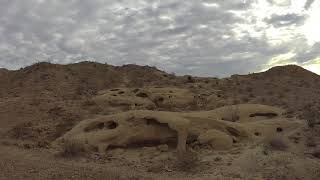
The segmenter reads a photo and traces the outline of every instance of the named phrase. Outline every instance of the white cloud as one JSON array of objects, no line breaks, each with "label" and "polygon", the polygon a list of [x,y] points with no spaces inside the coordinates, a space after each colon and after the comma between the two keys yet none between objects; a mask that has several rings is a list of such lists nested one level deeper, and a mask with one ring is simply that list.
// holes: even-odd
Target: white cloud
[{"label": "white cloud", "polygon": [[317,58],[313,60],[302,64],[302,66],[306,69],[315,73],[320,74],[320,57],[318,58]]},{"label": "white cloud", "polygon": [[314,2],[316,0],[307,0],[304,7],[305,9],[309,9]]}]

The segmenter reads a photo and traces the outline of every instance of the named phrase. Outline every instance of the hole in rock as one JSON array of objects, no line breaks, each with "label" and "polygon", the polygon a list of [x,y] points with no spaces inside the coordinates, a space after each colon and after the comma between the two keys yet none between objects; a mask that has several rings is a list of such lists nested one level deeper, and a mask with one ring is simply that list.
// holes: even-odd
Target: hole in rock
[{"label": "hole in rock", "polygon": [[255,114],[250,114],[249,118],[250,117],[255,117],[260,116],[264,117],[271,118],[278,116],[278,114],[274,113],[253,113]]},{"label": "hole in rock", "polygon": [[137,93],[139,90],[140,89],[135,89],[131,92]]},{"label": "hole in rock", "polygon": [[[169,138],[160,140],[148,140],[132,142],[126,146],[129,148],[133,148],[148,147],[154,147],[162,144],[166,144],[170,147],[175,147],[177,143],[177,138],[175,137],[171,137],[173,138]],[[108,148],[116,148],[115,146],[111,146]]]},{"label": "hole in rock", "polygon": [[222,117],[222,120],[228,121],[235,122],[240,120],[240,117],[237,115],[231,115],[231,117]]},{"label": "hole in rock", "polygon": [[233,136],[237,137],[241,136],[241,135],[240,131],[232,127],[226,127],[226,130]]},{"label": "hole in rock", "polygon": [[140,97],[145,98],[149,96],[147,94],[143,92],[140,92],[135,95],[138,97]]},{"label": "hole in rock", "polygon": [[109,91],[118,91],[120,89],[112,89]]},{"label": "hole in rock", "polygon": [[124,91],[120,91],[120,92],[117,93],[119,94],[124,94],[125,92]]},{"label": "hole in rock", "polygon": [[187,137],[187,142],[185,143],[190,144],[191,144],[197,141],[198,140],[198,136],[199,135],[195,134],[190,133],[192,134],[189,133]]},{"label": "hole in rock", "polygon": [[104,127],[104,123],[100,123],[97,125],[97,129],[103,129]]},{"label": "hole in rock", "polygon": [[113,121],[110,121],[106,123],[106,127],[109,129],[114,129],[118,127],[118,123],[117,123]]},{"label": "hole in rock", "polygon": [[99,122],[93,123],[88,126],[84,129],[85,132],[96,131],[94,130],[109,129],[114,129],[118,127],[118,123],[117,123],[113,121],[109,121],[105,123],[103,122]]},{"label": "hole in rock", "polygon": [[162,123],[156,120],[155,118],[151,117],[145,117],[144,119],[146,120],[146,124],[151,126],[152,125],[163,127],[165,127],[171,129],[168,125],[167,123]]},{"label": "hole in rock", "polygon": [[157,100],[160,102],[163,102],[164,100],[164,98],[163,97],[159,97]]},{"label": "hole in rock", "polygon": [[233,143],[238,143],[238,141],[234,138],[232,139]]},{"label": "hole in rock", "polygon": [[[129,144],[123,146],[121,147],[133,148],[148,147],[152,147],[157,146],[162,144],[166,144],[170,147],[175,147],[177,146],[178,136],[176,131],[170,128],[168,124],[166,123],[162,123],[157,121],[156,118],[150,117],[144,117],[143,119],[148,126],[155,126],[159,127],[165,131],[167,133],[172,134],[161,138],[162,137],[150,137],[146,136],[143,138],[138,140],[138,139],[135,140],[130,142]],[[112,145],[108,147],[108,149],[112,149],[117,148],[122,146],[116,146]]]},{"label": "hole in rock", "polygon": [[283,128],[279,127],[277,127],[276,130],[278,132],[282,132],[283,130]]},{"label": "hole in rock", "polygon": [[255,132],[254,135],[257,136],[261,136],[261,133],[259,132]]}]

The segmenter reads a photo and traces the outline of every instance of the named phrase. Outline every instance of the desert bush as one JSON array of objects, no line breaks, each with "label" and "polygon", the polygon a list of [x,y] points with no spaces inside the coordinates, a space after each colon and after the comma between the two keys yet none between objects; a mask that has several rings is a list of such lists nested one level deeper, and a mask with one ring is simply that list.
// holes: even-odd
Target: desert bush
[{"label": "desert bush", "polygon": [[279,99],[280,98],[281,99],[285,97],[285,94],[281,92],[278,94]]},{"label": "desert bush", "polygon": [[238,106],[233,106],[235,107],[232,106],[231,110],[230,108],[231,112],[230,110],[231,116],[231,121],[233,122],[238,121],[240,117],[239,116],[239,110]]},{"label": "desert bush", "polygon": [[259,100],[261,103],[265,103],[266,101],[267,100],[263,97],[260,97]]},{"label": "desert bush", "polygon": [[195,80],[192,76],[188,75],[186,77],[187,81],[185,82],[190,83],[194,83],[195,81]]},{"label": "desert bush", "polygon": [[267,95],[273,95],[275,93],[273,91],[269,90],[268,92],[267,90]]},{"label": "desert bush", "polygon": [[232,102],[233,105],[240,104],[241,103],[240,100],[236,99],[235,98]]},{"label": "desert bush", "polygon": [[246,102],[245,103],[249,102],[249,98],[247,97],[243,97],[241,98],[242,102]]},{"label": "desert bush", "polygon": [[61,155],[64,157],[75,157],[80,155],[85,152],[85,149],[83,144],[76,140],[63,140],[62,144],[62,148]]},{"label": "desert bush", "polygon": [[256,96],[252,93],[250,93],[249,96],[251,98],[255,98]]},{"label": "desert bush", "polygon": [[289,147],[288,143],[283,137],[277,136],[278,137],[274,137],[270,139],[268,139],[265,145],[265,150],[273,150],[284,151],[288,149]]},{"label": "desert bush", "polygon": [[3,140],[1,142],[0,141],[1,145],[8,146],[12,144],[7,140]]},{"label": "desert bush", "polygon": [[229,121],[234,122],[238,121],[240,119],[239,112],[239,107],[237,105],[233,105],[228,107],[228,111],[230,114],[230,116],[228,117],[224,117],[221,119]]},{"label": "desert bush", "polygon": [[309,105],[307,105],[303,114],[302,114],[300,118],[304,119],[306,120],[309,127],[312,128],[316,125],[319,124],[320,124],[320,111],[313,107],[307,107]]},{"label": "desert bush", "polygon": [[86,99],[82,104],[82,106],[86,107],[91,106],[97,105],[95,101],[88,99]]},{"label": "desert bush", "polygon": [[283,88],[283,91],[286,92],[286,93],[291,91],[291,89],[287,87]]},{"label": "desert bush", "polygon": [[248,92],[252,92],[253,90],[253,88],[251,87],[247,87],[244,89]]},{"label": "desert bush", "polygon": [[177,156],[176,163],[177,168],[180,170],[185,171],[189,171],[191,170],[198,165],[199,161],[199,159],[196,153],[189,150],[188,150],[184,152],[179,152]]},{"label": "desert bush", "polygon": [[89,108],[90,113],[94,114],[98,114],[102,112],[103,110],[101,107],[97,106]]},{"label": "desert bush", "polygon": [[311,147],[316,147],[317,146],[317,142],[313,136],[308,135],[306,141],[306,146]]},{"label": "desert bush", "polygon": [[33,124],[30,122],[24,122],[26,123],[22,123],[15,126],[10,130],[8,132],[9,137],[11,137],[17,139],[25,139],[32,138],[33,136],[33,132],[32,128]]},{"label": "desert bush", "polygon": [[313,156],[320,159],[320,146],[318,146],[312,153]]}]

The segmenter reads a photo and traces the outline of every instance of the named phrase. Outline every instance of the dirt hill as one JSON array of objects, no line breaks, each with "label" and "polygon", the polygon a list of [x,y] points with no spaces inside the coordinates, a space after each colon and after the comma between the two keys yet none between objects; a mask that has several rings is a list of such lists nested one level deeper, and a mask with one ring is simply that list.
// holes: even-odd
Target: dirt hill
[{"label": "dirt hill", "polygon": [[319,111],[320,107],[320,76],[294,65],[275,67],[265,72],[246,75],[234,75],[229,78],[218,79],[216,78],[206,78],[186,76],[176,76],[159,70],[153,67],[133,65],[126,65],[118,67],[105,64],[90,62],[82,62],[77,64],[61,65],[46,63],[39,63],[14,71],[10,71],[2,69],[0,75],[0,120],[0,124],[6,129],[15,125],[26,122],[36,122],[40,120],[51,121],[50,119],[57,121],[65,116],[79,120],[90,115],[99,114],[99,107],[90,107],[88,113],[83,107],[91,97],[96,96],[98,92],[102,90],[122,87],[126,88],[157,87],[175,87],[190,90],[190,96],[194,96],[193,103],[187,106],[172,109],[172,107],[156,107],[156,109],[173,111],[204,110],[208,110],[230,104],[249,103],[257,103],[276,106],[284,108],[293,116],[303,117],[309,106]]},{"label": "dirt hill", "polygon": [[[206,114],[198,115],[203,111],[208,111],[225,106],[230,117],[222,117],[222,121],[237,121],[236,109],[228,109],[229,105],[250,104],[259,104],[271,106],[285,110],[284,118],[293,119],[297,118],[302,122],[306,122],[312,130],[299,132],[302,139],[313,136],[317,139],[320,133],[318,126],[320,115],[320,76],[295,65],[281,66],[272,68],[265,72],[243,75],[234,75],[223,79],[186,76],[178,76],[159,70],[154,67],[133,65],[115,66],[91,62],[82,62],[74,64],[62,65],[46,63],[39,63],[14,71],[0,69],[0,135],[9,142],[4,143],[25,149],[44,149],[49,148],[51,143],[60,138],[82,121],[100,116],[122,117],[121,113],[140,110],[159,111],[163,111],[181,113],[194,111],[196,115],[190,114],[191,118],[207,119]],[[237,142],[237,138],[229,139],[231,144]],[[233,136],[238,130],[229,132]],[[263,116],[271,115],[262,113]],[[258,131],[255,136],[260,136]],[[142,116],[147,119],[151,118]]]},{"label": "dirt hill", "polygon": [[15,71],[11,71],[3,70],[0,76],[0,107],[1,111],[0,116],[0,124],[5,128],[9,126],[25,122],[36,122],[40,120],[44,120],[59,118],[63,117],[56,115],[52,112],[60,109],[67,116],[74,114],[77,118],[83,114],[79,109],[83,101],[97,94],[99,90],[122,86],[129,87],[140,87],[148,85],[153,85],[170,84],[170,80],[166,73],[150,67],[144,67],[133,65],[128,65],[120,67],[114,67],[109,65],[90,62],[82,62],[82,63],[67,65],[60,65],[45,63],[38,63],[28,67]]}]

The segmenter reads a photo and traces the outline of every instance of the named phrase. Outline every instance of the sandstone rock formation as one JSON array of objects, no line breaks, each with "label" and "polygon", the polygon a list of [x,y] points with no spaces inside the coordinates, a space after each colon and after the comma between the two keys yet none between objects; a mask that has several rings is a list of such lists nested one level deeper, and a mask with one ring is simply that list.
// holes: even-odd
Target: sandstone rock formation
[{"label": "sandstone rock formation", "polygon": [[238,141],[249,138],[262,140],[265,137],[269,137],[277,134],[288,135],[299,127],[305,126],[301,121],[288,120],[282,116],[283,110],[274,107],[256,104],[242,104],[234,106],[227,106],[210,111],[188,112],[174,112],[141,110],[136,110],[105,116],[99,116],[95,118],[82,121],[70,131],[56,141],[55,144],[63,143],[64,140],[71,140],[83,143],[88,151],[95,149],[102,153],[112,147],[127,147],[131,145],[158,144],[163,144],[171,142],[176,142],[178,151],[186,151],[186,143],[191,143],[196,141],[200,144],[207,144],[211,145],[213,149],[231,149],[234,138]]}]

